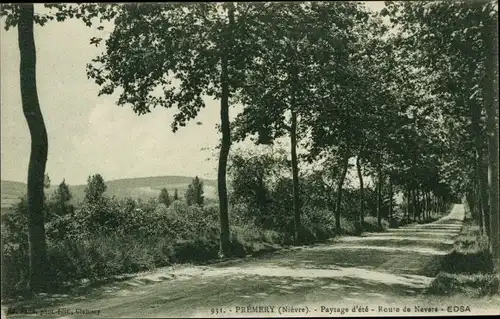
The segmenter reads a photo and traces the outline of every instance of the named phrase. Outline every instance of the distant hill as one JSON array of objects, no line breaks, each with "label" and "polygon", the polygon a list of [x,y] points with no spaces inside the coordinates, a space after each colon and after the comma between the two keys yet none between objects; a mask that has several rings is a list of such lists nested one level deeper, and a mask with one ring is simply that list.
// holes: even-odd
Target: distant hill
[{"label": "distant hill", "polygon": [[[179,196],[183,199],[185,191],[194,177],[178,176],[159,176],[157,177],[147,177],[122,179],[106,181],[107,189],[105,194],[108,196],[115,196],[119,198],[124,198],[129,197],[146,201],[152,197],[157,197],[162,188],[166,188],[172,197],[177,187]],[[25,183],[10,181],[1,181],[1,208],[6,209],[18,202],[19,198],[26,194],[26,189],[27,185]],[[203,179],[205,196],[208,199],[216,198],[217,181],[213,180]],[[82,201],[84,197],[84,191],[85,185],[69,185],[71,191],[73,195],[73,201],[76,202]],[[54,192],[58,185],[56,184],[50,187],[47,193],[49,196]]]},{"label": "distant hill", "polygon": [[1,181],[0,188],[1,202],[1,208],[7,208],[12,206],[18,202],[19,198],[25,194],[27,185],[25,183],[9,181]]}]

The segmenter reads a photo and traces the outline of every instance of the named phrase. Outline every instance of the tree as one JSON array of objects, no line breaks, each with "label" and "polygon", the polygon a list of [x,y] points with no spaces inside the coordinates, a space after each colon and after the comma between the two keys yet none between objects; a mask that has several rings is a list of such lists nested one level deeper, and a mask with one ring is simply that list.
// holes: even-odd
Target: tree
[{"label": "tree", "polygon": [[65,179],[63,179],[63,180],[59,185],[56,191],[56,195],[58,199],[59,202],[63,203],[67,203],[72,199],[72,195],[69,189],[69,186],[65,183]]},{"label": "tree", "polygon": [[94,174],[96,175],[89,176],[87,180],[87,184],[84,190],[85,194],[85,196],[84,200],[87,202],[91,203],[95,203],[102,199],[103,195],[107,188],[103,178],[100,174]]},{"label": "tree", "polygon": [[171,202],[169,194],[167,189],[166,188],[162,188],[160,192],[159,197],[158,199],[159,203],[163,203],[166,207],[170,206]]},{"label": "tree", "polygon": [[36,17],[33,4],[19,5],[2,5],[1,16],[7,16],[5,27],[8,31],[10,27],[17,25],[20,57],[20,78],[21,96],[23,112],[29,128],[31,139],[31,148],[28,171],[27,192],[27,200],[29,251],[30,272],[29,276],[28,289],[34,292],[46,291],[47,287],[47,259],[44,220],[44,200],[45,172],[48,149],[48,139],[45,124],[39,103],[36,82],[36,52],[34,36],[34,24]]},{"label": "tree", "polygon": [[58,186],[47,205],[47,214],[46,219],[51,220],[54,218],[70,214],[72,214],[74,210],[73,206],[70,202],[72,198],[72,195],[68,186],[63,178],[63,180]]},{"label": "tree", "polygon": [[[356,165],[360,187],[360,216],[356,219],[358,228],[362,229],[364,214],[364,189],[363,172],[374,174],[366,166],[373,163],[375,158],[381,158],[381,154],[376,157],[375,150],[382,154],[383,144],[378,136],[382,136],[388,121],[389,114],[386,110],[390,104],[390,95],[391,83],[386,79],[391,77],[386,74],[391,62],[391,47],[383,39],[386,29],[377,16],[353,4],[349,4],[344,14],[332,19],[332,23],[338,24],[342,21],[342,27],[350,30],[336,28],[331,37],[335,45],[325,46],[333,58],[319,68],[316,103],[312,104],[312,110],[307,121],[310,131],[309,153],[312,159],[321,158],[336,162],[341,174],[337,174],[336,185],[335,221],[337,232],[341,231],[340,219],[343,188],[351,157],[356,155]],[[387,120],[382,124],[381,118]]]},{"label": "tree", "polygon": [[175,201],[179,200],[178,190],[177,188],[174,190],[173,201]]},{"label": "tree", "polygon": [[48,151],[48,139],[44,119],[42,115],[38,98],[36,82],[36,51],[33,28],[35,22],[42,26],[52,20],[63,21],[67,18],[80,18],[88,26],[92,25],[91,19],[101,14],[106,18],[106,11],[96,10],[101,5],[89,4],[84,4],[79,7],[71,7],[66,4],[45,4],[45,8],[56,9],[46,14],[35,14],[33,4],[3,4],[0,8],[0,17],[5,17],[5,29],[8,30],[12,27],[18,27],[18,37],[20,56],[20,82],[23,113],[27,122],[31,138],[31,147],[28,171],[27,198],[28,227],[30,250],[29,256],[30,272],[28,282],[28,289],[32,292],[47,291],[47,283],[46,276],[48,276],[44,220],[44,202],[45,198],[44,191],[45,182],[44,178]]},{"label": "tree", "polygon": [[[479,224],[490,239],[490,248],[497,261],[499,256],[498,201],[498,131],[497,102],[495,96],[498,75],[494,72],[498,54],[496,41],[497,35],[498,6],[497,1],[465,2],[450,2],[430,1],[432,2],[412,3],[388,2],[388,9],[385,13],[389,15],[393,23],[398,24],[404,37],[404,43],[408,51],[414,50],[414,64],[427,70],[427,74],[432,80],[426,88],[448,103],[442,104],[441,113],[448,128],[459,125],[465,129],[466,134],[453,135],[461,137],[460,147],[465,149],[467,158],[473,158],[470,162],[455,161],[452,165],[461,164],[462,176],[473,180],[469,183],[469,193],[468,200],[471,208],[475,209]],[[464,154],[464,150],[456,150],[455,154]],[[491,177],[488,182],[487,169]]]},{"label": "tree", "polygon": [[204,193],[203,188],[203,183],[197,176],[191,181],[193,182],[189,185],[187,190],[185,194],[186,202],[188,206],[195,204],[198,205],[203,205],[204,198],[203,193]]},{"label": "tree", "polygon": [[[115,28],[105,43],[107,52],[95,59],[88,67],[88,76],[94,79],[101,87],[100,94],[112,94],[118,88],[123,88],[118,101],[118,105],[130,104],[135,112],[140,115],[148,113],[156,106],[169,107],[176,105],[179,111],[174,117],[172,128],[174,132],[188,121],[195,118],[201,108],[205,107],[203,96],[207,95],[220,100],[220,130],[222,134],[220,149],[218,171],[218,187],[220,218],[220,255],[230,255],[230,242],[226,171],[231,141],[229,114],[230,99],[242,85],[248,60],[252,58],[252,48],[255,44],[249,41],[249,34],[257,32],[252,24],[251,16],[256,14],[264,4],[228,3],[166,4],[136,4],[119,6],[115,21]],[[99,39],[93,39],[94,43],[100,43]]]},{"label": "tree", "polygon": [[286,159],[286,152],[282,149],[274,150],[267,147],[262,153],[258,153],[254,150],[250,151],[239,150],[232,155],[229,167],[231,191],[231,200],[232,204],[244,204],[246,210],[253,214],[252,218],[256,221],[257,225],[270,225],[273,221],[271,217],[275,212],[271,210],[272,200],[276,199],[272,192],[272,185],[284,172],[289,172]]},{"label": "tree", "polygon": [[290,137],[290,153],[293,185],[292,190],[293,194],[295,230],[295,240],[298,244],[301,240],[301,205],[299,178],[299,162],[297,151],[300,141],[306,137],[310,124],[306,121],[312,117],[311,111],[321,98],[317,93],[320,80],[325,74],[325,64],[334,63],[343,58],[344,43],[349,37],[345,32],[352,24],[352,14],[357,14],[357,5],[350,3],[295,3],[279,4],[268,4],[264,13],[258,17],[262,31],[253,35],[252,42],[261,43],[259,55],[254,58],[252,66],[248,72],[246,84],[241,91],[240,100],[245,106],[243,113],[239,115],[235,122],[235,139],[242,140],[249,136],[257,134],[256,144],[270,144],[278,138],[285,136]]},{"label": "tree", "polygon": [[484,85],[484,105],[486,110],[488,139],[488,174],[490,207],[491,227],[491,251],[496,262],[496,268],[500,273],[500,218],[499,187],[499,116],[498,105],[499,101],[498,90],[498,4],[495,11],[494,7],[490,8],[490,18],[485,27],[485,31],[483,34],[486,49]]}]

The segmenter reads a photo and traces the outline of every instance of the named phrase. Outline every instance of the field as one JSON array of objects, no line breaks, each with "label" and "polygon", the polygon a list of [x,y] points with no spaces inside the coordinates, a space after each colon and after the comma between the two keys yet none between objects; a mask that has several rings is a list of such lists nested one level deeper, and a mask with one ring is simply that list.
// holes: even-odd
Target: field
[{"label": "field", "polygon": [[[162,188],[166,188],[172,197],[176,188],[178,191],[179,197],[183,198],[185,192],[188,186],[192,182],[192,177],[180,176],[159,176],[155,177],[134,178],[106,181],[107,189],[106,194],[109,196],[115,196],[118,198],[124,198],[129,197],[146,201],[152,197],[157,197]],[[10,181],[1,181],[1,209],[4,210],[9,208],[17,202],[26,192],[26,183]],[[204,186],[205,198],[212,199],[216,197],[216,180],[203,180]],[[73,195],[73,202],[77,203],[83,200],[85,185],[70,185],[70,190]],[[56,190],[57,184],[50,187],[46,194],[50,195]]]}]

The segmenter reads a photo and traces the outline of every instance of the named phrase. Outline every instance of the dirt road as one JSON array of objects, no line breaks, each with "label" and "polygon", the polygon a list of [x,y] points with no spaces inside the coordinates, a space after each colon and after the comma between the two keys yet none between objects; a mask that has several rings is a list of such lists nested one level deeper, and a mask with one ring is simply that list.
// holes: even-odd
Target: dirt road
[{"label": "dirt road", "polygon": [[[60,296],[54,299],[54,306],[33,309],[44,316],[61,318],[120,317],[180,317],[295,316],[406,315],[421,316],[425,314],[454,315],[491,312],[498,308],[499,299],[466,300],[459,298],[433,298],[422,295],[422,291],[430,282],[435,274],[436,259],[448,252],[464,218],[464,207],[456,204],[449,215],[431,224],[412,225],[382,233],[369,233],[361,237],[344,237],[328,243],[309,247],[297,247],[257,258],[251,258],[209,266],[183,266],[179,268],[168,267],[103,287],[81,297]],[[405,306],[412,311],[404,311]]]}]

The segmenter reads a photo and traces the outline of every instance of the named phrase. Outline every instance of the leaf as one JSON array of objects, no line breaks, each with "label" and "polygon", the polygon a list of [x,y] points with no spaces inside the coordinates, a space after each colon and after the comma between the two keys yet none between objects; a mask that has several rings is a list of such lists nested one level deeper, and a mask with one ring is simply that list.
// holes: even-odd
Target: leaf
[{"label": "leaf", "polygon": [[90,43],[92,46],[92,44],[96,46],[96,47],[100,44],[103,39],[99,37],[93,37],[90,39]]}]

